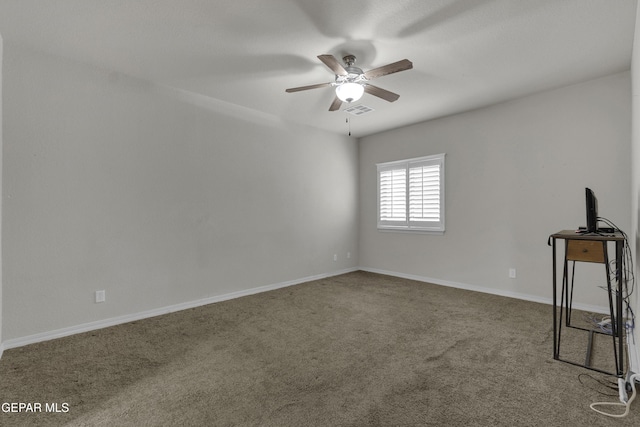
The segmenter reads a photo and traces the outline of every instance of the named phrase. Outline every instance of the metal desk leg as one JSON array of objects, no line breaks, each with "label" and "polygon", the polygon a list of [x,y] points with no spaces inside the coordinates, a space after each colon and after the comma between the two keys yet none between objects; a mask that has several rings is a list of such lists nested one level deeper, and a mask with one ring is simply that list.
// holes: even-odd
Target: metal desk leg
[{"label": "metal desk leg", "polygon": [[623,289],[622,261],[623,241],[616,241],[616,276],[617,286],[616,303],[617,307],[616,324],[616,329],[615,334],[618,338],[618,348],[617,375],[622,377],[624,366],[624,339],[626,332],[623,322],[623,303],[622,305],[623,295],[622,293]]},{"label": "metal desk leg", "polygon": [[556,239],[552,237],[552,254],[553,258],[552,262],[553,266],[553,279],[552,283],[553,291],[553,341],[554,339],[553,348],[553,356],[556,361],[559,357],[559,352],[557,339],[558,335],[557,305],[557,272],[556,251]]}]

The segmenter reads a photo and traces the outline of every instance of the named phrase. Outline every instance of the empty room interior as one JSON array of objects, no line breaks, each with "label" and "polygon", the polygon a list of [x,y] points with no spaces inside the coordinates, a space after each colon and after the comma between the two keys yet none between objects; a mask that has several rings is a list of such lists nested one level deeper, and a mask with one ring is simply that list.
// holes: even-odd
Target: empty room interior
[{"label": "empty room interior", "polygon": [[[590,425],[633,425],[640,422],[640,402],[633,402],[640,380],[640,344],[632,313],[640,313],[636,288],[640,186],[640,23],[636,0],[493,0],[383,1],[232,0],[50,1],[0,0],[1,219],[0,354],[1,425],[143,425],[313,425],[448,425],[570,425],[575,419]],[[572,310],[606,331],[576,339],[577,364],[553,359],[574,344],[562,318]],[[600,259],[566,258],[570,243],[605,248]],[[589,201],[585,213],[585,188],[597,199],[596,231],[589,229]],[[590,407],[597,400],[616,404]]]}]

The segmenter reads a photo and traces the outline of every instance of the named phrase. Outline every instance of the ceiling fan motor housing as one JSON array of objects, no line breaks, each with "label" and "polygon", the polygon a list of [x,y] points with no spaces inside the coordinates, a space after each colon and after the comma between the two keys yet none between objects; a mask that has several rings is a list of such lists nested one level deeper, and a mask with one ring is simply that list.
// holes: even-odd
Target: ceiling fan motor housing
[{"label": "ceiling fan motor housing", "polygon": [[356,57],[353,55],[347,55],[342,58],[346,66],[344,68],[348,75],[341,76],[336,74],[336,83],[342,84],[348,82],[359,83],[365,79],[363,70],[358,67],[355,67]]}]

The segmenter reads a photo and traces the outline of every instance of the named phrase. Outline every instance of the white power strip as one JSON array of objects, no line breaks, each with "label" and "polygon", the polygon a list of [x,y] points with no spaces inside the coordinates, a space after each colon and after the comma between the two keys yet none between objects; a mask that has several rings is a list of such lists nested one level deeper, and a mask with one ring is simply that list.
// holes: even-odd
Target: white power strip
[{"label": "white power strip", "polygon": [[622,404],[626,404],[628,400],[628,394],[627,396],[626,386],[627,382],[626,380],[622,378],[618,378],[618,385],[619,397],[620,401]]}]

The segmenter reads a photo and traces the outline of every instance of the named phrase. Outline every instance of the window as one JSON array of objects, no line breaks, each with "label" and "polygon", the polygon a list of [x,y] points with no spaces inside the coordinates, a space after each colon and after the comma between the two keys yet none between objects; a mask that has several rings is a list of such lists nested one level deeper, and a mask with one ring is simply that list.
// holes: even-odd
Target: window
[{"label": "window", "polygon": [[389,230],[429,232],[443,233],[445,229],[444,214],[444,161],[445,153],[436,155],[391,162],[377,164],[378,176],[378,229]]}]

